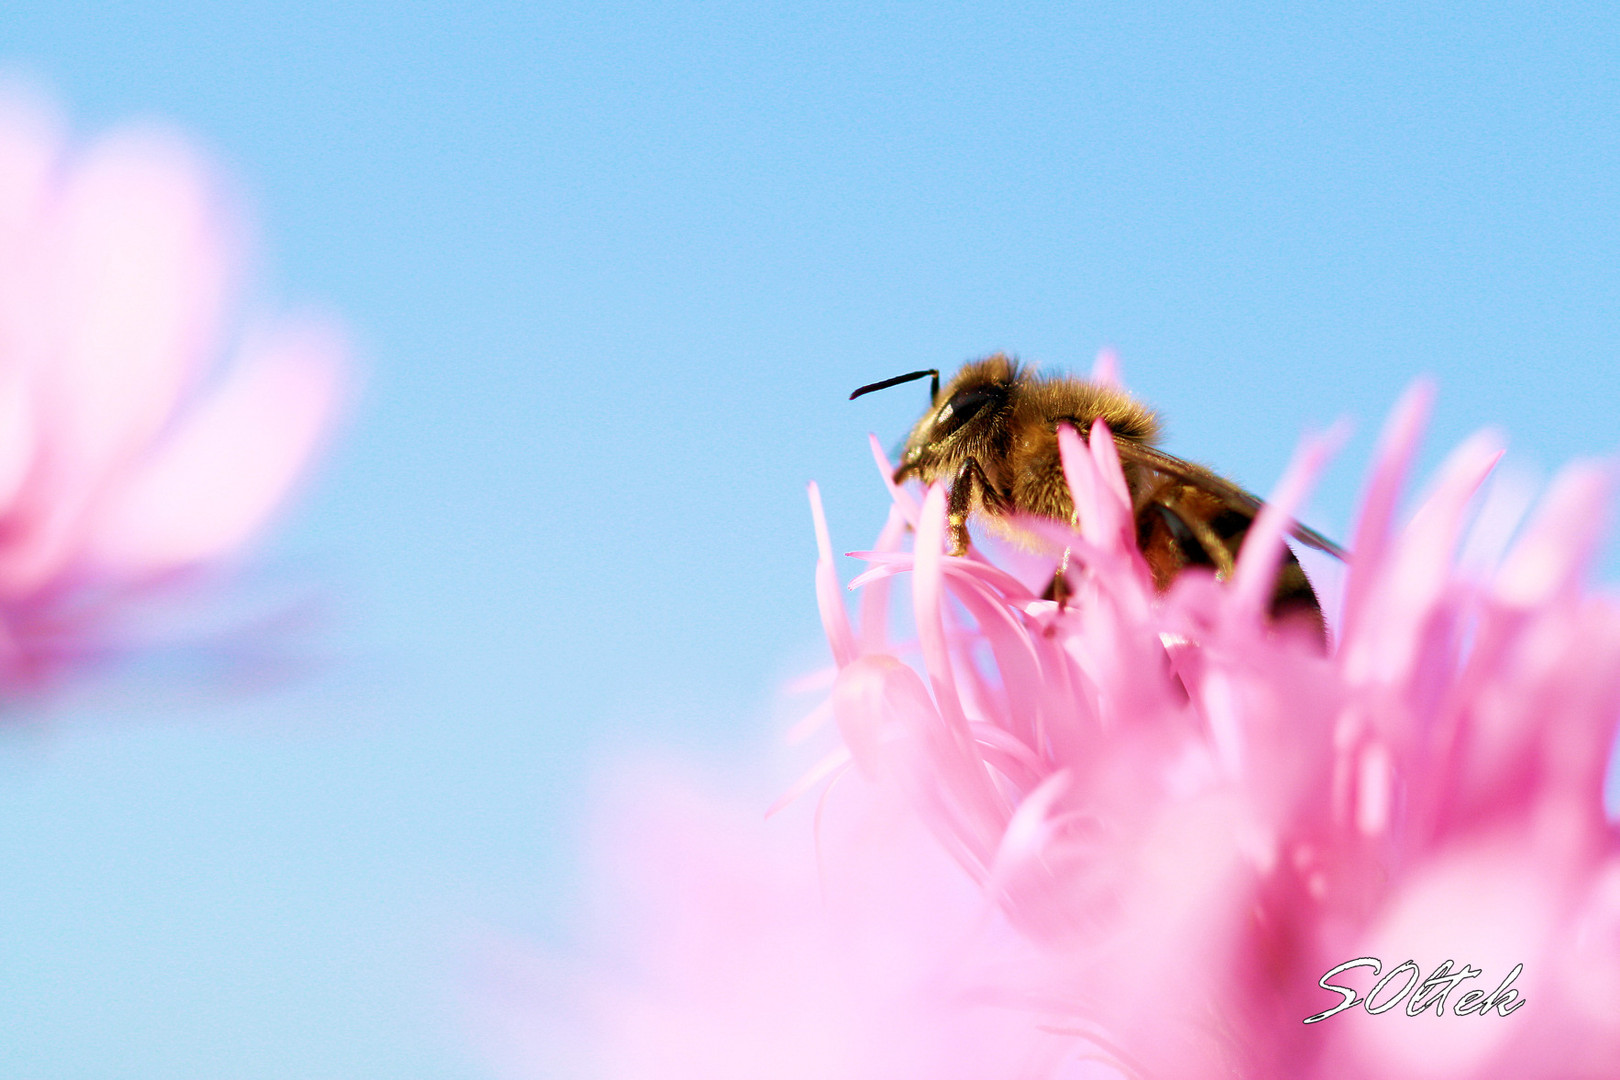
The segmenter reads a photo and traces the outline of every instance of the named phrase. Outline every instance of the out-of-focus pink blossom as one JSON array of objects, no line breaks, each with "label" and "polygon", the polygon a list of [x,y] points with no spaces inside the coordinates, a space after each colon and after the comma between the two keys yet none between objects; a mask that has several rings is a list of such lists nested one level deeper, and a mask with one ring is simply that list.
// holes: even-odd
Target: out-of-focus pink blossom
[{"label": "out-of-focus pink blossom", "polygon": [[617,776],[616,801],[588,845],[586,957],[495,944],[478,982],[476,1009],[482,1042],[502,1075],[517,1080],[588,1077],[600,1080],[969,1080],[1048,1077],[1069,1054],[1072,1037],[1042,1031],[1006,1001],[1021,988],[1000,985],[1001,974],[1030,947],[985,905],[980,889],[947,860],[896,793],[849,776],[813,831],[810,806],[800,803],[769,822],[755,806],[721,796],[674,773],[641,769]]},{"label": "out-of-focus pink blossom", "polygon": [[75,147],[48,108],[14,95],[0,97],[0,690],[24,688],[51,674],[63,661],[93,646],[97,629],[129,594],[235,552],[263,526],[305,467],[334,414],[346,348],[334,327],[319,319],[276,319],[236,331],[243,230],[208,163],[179,137],[159,128],[128,128]]},{"label": "out-of-focus pink blossom", "polygon": [[[1583,584],[1607,491],[1607,472],[1581,464],[1562,475],[1510,548],[1511,524],[1482,517],[1460,561],[1472,497],[1499,455],[1487,438],[1463,444],[1404,522],[1395,511],[1431,396],[1420,386],[1394,412],[1371,474],[1341,596],[1324,597],[1335,627],[1330,648],[1303,627],[1269,624],[1265,613],[1289,518],[1327,459],[1330,441],[1309,441],[1250,534],[1230,583],[1190,570],[1161,596],[1133,542],[1128,494],[1108,432],[1061,433],[1064,464],[1081,522],[1076,531],[1028,522],[1052,544],[1047,554],[946,555],[945,493],[901,491],[862,577],[858,619],[847,614],[815,491],[818,599],[837,669],[826,708],[842,742],[785,800],[791,809],[767,825],[696,794],[642,793],[591,850],[621,870],[605,891],[615,964],[512,963],[497,1016],[515,1075],[663,1078],[1204,1078],[1611,1077],[1620,1055],[1620,851],[1601,805],[1604,768],[1620,709],[1620,605]],[[1332,968],[1374,957],[1391,1000],[1417,971],[1477,972],[1421,1012],[1352,1007],[1307,1025],[1344,999],[1319,983]],[[1065,609],[1038,596],[1065,548],[1072,594]],[[909,579],[913,631],[890,631],[891,586]],[[1365,965],[1332,980],[1364,998],[1375,978]],[[1496,1003],[1483,1015],[1453,1012],[1483,998]]]}]

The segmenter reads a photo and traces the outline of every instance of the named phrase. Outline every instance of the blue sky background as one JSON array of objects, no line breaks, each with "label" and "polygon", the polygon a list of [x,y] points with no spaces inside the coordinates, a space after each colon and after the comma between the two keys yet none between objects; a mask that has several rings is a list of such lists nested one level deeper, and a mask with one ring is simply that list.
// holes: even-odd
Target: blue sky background
[{"label": "blue sky background", "polygon": [[595,770],[646,747],[716,763],[749,761],[781,730],[778,682],[821,661],[803,483],[819,479],[840,549],[866,545],[887,505],[866,453],[869,429],[894,442],[924,404],[917,386],[846,403],[856,384],[1005,349],[1049,367],[1086,369],[1100,345],[1118,347],[1129,383],[1166,415],[1170,446],[1265,492],[1305,428],[1352,416],[1358,432],[1315,502],[1313,522],[1342,534],[1374,432],[1399,390],[1426,371],[1442,386],[1427,462],[1479,425],[1499,425],[1529,470],[1615,450],[1620,389],[1620,18],[1612,5],[1460,4],[1384,5],[680,4],[77,4],[11,0],[0,15],[0,60],[50,86],[84,133],[155,114],[193,131],[253,194],[265,237],[263,299],[325,305],[346,317],[368,356],[367,387],[330,469],[265,554],[329,592],[328,664],[300,682],[239,701],[119,681],[15,720],[0,751],[0,1075],[36,1078],[469,1080],[488,1075],[460,1039],[453,1010],[462,946],[485,925],[543,937],[562,921],[573,894],[573,840]]}]

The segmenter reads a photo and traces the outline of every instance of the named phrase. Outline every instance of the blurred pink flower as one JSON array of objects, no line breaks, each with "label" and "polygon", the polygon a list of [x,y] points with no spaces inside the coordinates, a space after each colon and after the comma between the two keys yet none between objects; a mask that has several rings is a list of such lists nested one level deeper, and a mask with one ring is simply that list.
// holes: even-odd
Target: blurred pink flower
[{"label": "blurred pink flower", "polygon": [[266,522],[306,466],[334,415],[346,348],[334,327],[313,319],[277,320],[255,326],[232,344],[244,231],[204,158],[169,131],[130,127],[74,148],[50,111],[27,98],[0,96],[0,693],[35,685],[76,654],[96,649],[96,634],[132,593],[238,551]]},{"label": "blurred pink flower", "polygon": [[629,768],[616,776],[616,799],[587,845],[589,920],[580,935],[588,959],[496,942],[486,947],[472,1005],[482,1045],[502,1076],[520,1080],[582,1076],[608,1080],[967,1080],[1047,1077],[1070,1052],[1071,1037],[1044,1032],[991,996],[999,971],[1028,946],[987,911],[978,888],[945,859],[912,814],[886,791],[851,776],[813,834],[805,803],[767,823],[757,806],[714,796],[710,788],[665,772]]},{"label": "blurred pink flower", "polygon": [[[1160,596],[1133,542],[1125,483],[1106,431],[1062,433],[1063,458],[1082,526],[1048,530],[1051,555],[946,556],[944,493],[900,491],[860,587],[859,621],[850,624],[815,489],[818,601],[837,667],[821,716],[835,723],[842,742],[785,800],[790,809],[768,824],[687,788],[627,781],[627,805],[589,851],[608,866],[595,899],[612,964],[505,957],[485,1019],[509,1075],[629,1078],[1157,1078],[1609,1077],[1620,1059],[1620,857],[1601,803],[1605,764],[1620,709],[1620,605],[1584,587],[1608,475],[1592,465],[1568,469],[1510,549],[1513,526],[1486,507],[1458,557],[1472,498],[1499,455],[1484,437],[1459,447],[1404,525],[1393,519],[1431,395],[1419,386],[1395,410],[1372,471],[1341,597],[1323,597],[1336,625],[1334,646],[1263,618],[1288,519],[1327,457],[1327,441],[1310,441],[1254,527],[1230,583],[1189,571]],[[1377,958],[1386,982],[1379,1005],[1445,964],[1477,973],[1447,993],[1446,1009],[1406,1014],[1424,991],[1375,1016],[1360,1004],[1308,1025],[1344,999],[1318,981],[1356,958]],[[890,586],[909,574],[914,635],[890,633]],[[1066,610],[1037,596],[1067,546],[1073,594]],[[1365,997],[1376,976],[1359,966],[1329,980]],[[1488,994],[1496,1006],[1478,1016],[1453,1013]]]}]

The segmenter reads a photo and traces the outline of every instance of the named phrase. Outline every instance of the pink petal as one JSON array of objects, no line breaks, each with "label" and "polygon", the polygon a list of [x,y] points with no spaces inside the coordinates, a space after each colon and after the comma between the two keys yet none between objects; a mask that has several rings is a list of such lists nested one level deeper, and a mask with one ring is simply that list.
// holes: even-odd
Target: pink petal
[{"label": "pink petal", "polygon": [[1106,386],[1118,388],[1123,386],[1119,361],[1117,353],[1113,348],[1103,348],[1098,352],[1089,378],[1091,382]]},{"label": "pink petal", "polygon": [[61,348],[44,377],[54,414],[53,431],[73,467],[94,476],[156,435],[219,342],[221,321],[234,290],[238,242],[231,239],[215,181],[199,158],[171,133],[131,131],[112,136],[89,148],[61,193],[61,290],[57,315],[62,335]]},{"label": "pink petal", "polygon": [[1366,592],[1379,570],[1399,495],[1432,406],[1435,390],[1431,382],[1419,379],[1404,393],[1386,422],[1374,458],[1375,463],[1366,485],[1352,549],[1351,567],[1346,586],[1344,634],[1348,637],[1356,630],[1367,602]]},{"label": "pink petal", "polygon": [[110,571],[134,577],[158,573],[217,557],[237,548],[261,529],[311,460],[339,402],[344,344],[332,328],[313,325],[284,329],[246,349],[228,378],[189,414],[107,504],[100,514],[89,555]]},{"label": "pink petal", "polygon": [[1613,482],[1612,469],[1588,464],[1570,466],[1560,473],[1527,534],[1515,545],[1502,567],[1494,586],[1495,595],[1506,604],[1524,607],[1546,604],[1575,587],[1596,549],[1605,519],[1595,509],[1607,506]]},{"label": "pink petal", "polygon": [[1285,549],[1284,538],[1306,497],[1329,460],[1347,437],[1348,429],[1341,425],[1320,438],[1307,440],[1297,453],[1272,498],[1261,510],[1245,537],[1232,580],[1232,603],[1235,611],[1250,613],[1250,618],[1257,620],[1268,604],[1278,568]]},{"label": "pink petal", "polygon": [[837,583],[836,573],[832,561],[832,551],[818,486],[812,481],[808,488],[818,548],[818,558],[816,566],[816,586],[819,610],[837,665],[841,668],[850,663],[857,653],[854,637]]}]

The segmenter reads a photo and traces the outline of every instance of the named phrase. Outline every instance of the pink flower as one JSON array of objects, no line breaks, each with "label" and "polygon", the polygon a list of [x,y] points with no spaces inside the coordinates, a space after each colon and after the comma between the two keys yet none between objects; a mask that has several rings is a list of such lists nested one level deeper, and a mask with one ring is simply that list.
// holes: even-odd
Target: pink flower
[{"label": "pink flower", "polygon": [[[847,616],[816,492],[817,596],[837,667],[827,707],[842,742],[785,800],[791,811],[766,824],[701,793],[645,783],[590,851],[613,868],[595,897],[610,963],[507,958],[487,1020],[510,1074],[658,1078],[1305,1078],[1612,1076],[1620,1053],[1620,858],[1601,802],[1604,765],[1620,708],[1620,606],[1583,586],[1608,477],[1592,465],[1567,470],[1504,557],[1491,544],[1512,531],[1487,510],[1473,529],[1467,561],[1456,556],[1472,497],[1498,456],[1485,438],[1459,447],[1409,520],[1397,527],[1394,509],[1431,396],[1420,386],[1395,410],[1372,473],[1340,599],[1334,645],[1264,619],[1287,520],[1327,457],[1327,441],[1310,441],[1253,528],[1230,583],[1189,571],[1160,596],[1133,542],[1126,486],[1107,431],[1061,434],[1064,463],[1081,523],[1076,533],[1031,522],[1053,541],[1044,560],[1007,552],[946,556],[945,495],[891,489],[895,508],[861,578],[858,622]],[[1065,610],[1037,596],[1067,546],[1073,594]],[[907,579],[915,634],[889,629],[891,585]]]},{"label": "pink flower", "polygon": [[[1075,1030],[1076,1050],[1105,1051],[1122,1075],[1152,1077],[1609,1076],[1620,1057],[1620,857],[1601,803],[1604,769],[1620,709],[1620,606],[1582,586],[1609,478],[1592,465],[1568,469],[1505,559],[1480,576],[1460,571],[1455,555],[1470,500],[1499,455],[1484,438],[1460,446],[1410,521],[1396,529],[1392,511],[1428,404],[1421,387],[1396,410],[1370,481],[1345,585],[1343,625],[1332,655],[1262,619],[1287,517],[1326,458],[1324,443],[1309,443],[1250,535],[1230,584],[1188,572],[1161,598],[1131,540],[1129,502],[1111,437],[1063,432],[1064,462],[1082,525],[1074,537],[1076,601],[1064,612],[981,555],[945,556],[943,491],[930,490],[919,507],[902,492],[864,587],[909,570],[923,675],[901,662],[880,625],[886,597],[867,595],[857,636],[831,586],[831,552],[823,534],[818,593],[839,670],[831,703],[850,758],[864,772],[904,790],[940,843],[1036,948],[1021,972],[1032,1027]],[[1411,959],[1426,979],[1445,961],[1483,971],[1448,995],[1451,1008],[1486,995],[1522,964],[1502,1007],[1485,1017],[1348,1010],[1304,1024],[1344,1000],[1318,983],[1331,967],[1367,956],[1386,974]],[[1373,981],[1371,964],[1336,979],[1363,997]],[[914,552],[894,551],[903,521],[915,527]],[[1391,980],[1375,1004],[1396,997],[1411,975]]]},{"label": "pink flower", "polygon": [[814,832],[804,803],[768,823],[755,805],[720,797],[665,770],[627,769],[619,772],[616,802],[590,837],[587,903],[592,916],[572,952],[540,952],[499,942],[488,947],[473,1006],[481,1042],[501,1075],[518,1080],[571,1076],[616,1080],[978,1080],[988,1077],[1045,1077],[1069,1054],[1072,1037],[1045,1032],[993,997],[999,970],[1028,945],[991,919],[977,887],[946,860],[906,808],[881,789],[851,777]]},{"label": "pink flower", "polygon": [[37,683],[74,655],[94,648],[96,635],[122,602],[149,586],[235,553],[264,525],[307,464],[333,417],[345,348],[332,325],[309,319],[260,321],[231,343],[244,232],[206,162],[173,133],[151,128],[126,128],[74,149],[48,110],[15,96],[0,99],[0,688],[13,691]]}]

